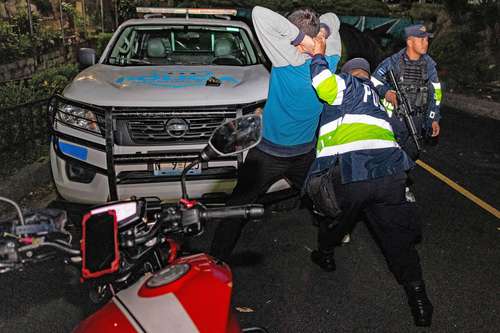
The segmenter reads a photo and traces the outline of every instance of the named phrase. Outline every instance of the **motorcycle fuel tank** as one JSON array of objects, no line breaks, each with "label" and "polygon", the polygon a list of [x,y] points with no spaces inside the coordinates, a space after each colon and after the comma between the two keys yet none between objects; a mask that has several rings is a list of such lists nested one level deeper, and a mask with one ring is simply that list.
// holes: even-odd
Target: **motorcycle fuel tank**
[{"label": "motorcycle fuel tank", "polygon": [[216,332],[237,333],[241,330],[231,309],[232,274],[228,266],[205,254],[198,254],[177,259],[173,264],[158,272],[145,276],[129,288],[121,291],[104,307],[81,323],[76,329],[76,333],[103,332],[146,332],[150,333],[163,332],[188,333],[201,332]]}]

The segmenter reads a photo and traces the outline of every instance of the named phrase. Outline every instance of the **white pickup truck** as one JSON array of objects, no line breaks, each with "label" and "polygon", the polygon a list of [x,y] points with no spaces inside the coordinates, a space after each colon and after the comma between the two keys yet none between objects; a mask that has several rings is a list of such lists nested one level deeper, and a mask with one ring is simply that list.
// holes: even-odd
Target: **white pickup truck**
[{"label": "white pickup truck", "polygon": [[[65,89],[62,94],[53,98],[49,106],[50,123],[52,130],[50,153],[53,178],[59,194],[68,201],[84,203],[99,203],[136,196],[156,196],[167,201],[180,198],[179,176],[185,165],[195,159],[215,128],[227,119],[254,112],[263,106],[267,98],[269,75],[264,56],[248,25],[228,16],[234,14],[233,10],[185,10],[185,17],[161,17],[157,14],[127,21],[118,28],[97,62],[94,49],[81,49],[79,55],[80,65],[87,66]],[[188,174],[189,193],[192,198],[215,198],[231,192],[234,187],[238,164],[243,161],[243,156],[221,158],[202,164]],[[194,12],[205,16],[202,18],[192,18]]]}]

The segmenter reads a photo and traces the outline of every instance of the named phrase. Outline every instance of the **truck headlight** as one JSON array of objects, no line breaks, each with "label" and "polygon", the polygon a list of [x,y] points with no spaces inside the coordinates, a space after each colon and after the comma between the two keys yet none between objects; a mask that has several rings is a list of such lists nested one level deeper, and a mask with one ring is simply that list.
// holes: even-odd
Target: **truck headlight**
[{"label": "truck headlight", "polygon": [[61,122],[66,124],[87,130],[95,133],[102,134],[98,124],[97,118],[94,112],[84,109],[80,107],[68,104],[60,103],[57,108],[56,119]]},{"label": "truck headlight", "polygon": [[250,114],[254,114],[261,115],[263,111],[264,106],[266,102],[266,100],[261,100],[263,101],[260,101],[248,104],[244,106],[243,105],[242,111],[243,115]]}]

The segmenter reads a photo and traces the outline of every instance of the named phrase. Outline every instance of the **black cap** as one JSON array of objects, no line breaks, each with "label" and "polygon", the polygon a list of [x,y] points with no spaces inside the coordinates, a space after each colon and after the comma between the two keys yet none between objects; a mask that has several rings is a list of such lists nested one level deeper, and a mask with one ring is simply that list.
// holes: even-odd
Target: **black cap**
[{"label": "black cap", "polygon": [[427,31],[425,26],[421,24],[419,24],[415,25],[409,26],[404,29],[406,38],[411,37],[416,37],[420,38],[429,37],[430,35]]},{"label": "black cap", "polygon": [[350,73],[352,70],[357,69],[361,69],[365,71],[369,74],[371,73],[370,68],[370,66],[367,60],[363,58],[353,58],[345,63],[342,67],[341,70],[342,73]]}]

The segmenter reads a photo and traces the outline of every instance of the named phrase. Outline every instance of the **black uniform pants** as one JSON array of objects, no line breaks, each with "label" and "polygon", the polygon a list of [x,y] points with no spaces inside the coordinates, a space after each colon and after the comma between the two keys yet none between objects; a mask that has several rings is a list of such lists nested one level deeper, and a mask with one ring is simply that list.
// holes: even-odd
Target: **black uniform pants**
[{"label": "black uniform pants", "polygon": [[339,204],[342,210],[341,215],[336,218],[336,224],[330,224],[326,221],[321,223],[318,236],[319,250],[326,253],[333,253],[334,247],[341,242],[342,238],[351,231],[360,217],[360,213],[365,213],[366,219],[378,239],[389,266],[399,283],[403,284],[409,282],[422,280],[422,273],[418,254],[414,245],[421,235],[421,226],[418,219],[415,203],[406,202],[405,193],[406,174],[383,177],[372,180],[341,184],[337,167],[334,174],[334,186]]},{"label": "black uniform pants", "polygon": [[[250,150],[243,164],[238,171],[238,177],[237,184],[228,200],[227,205],[239,205],[255,203],[259,197],[263,196],[272,184],[284,177],[291,182],[293,186],[300,190],[304,182],[306,175],[311,164],[315,158],[315,153],[314,148],[310,153],[292,157],[278,157],[267,154],[255,148]],[[246,221],[240,220],[225,220],[218,223],[211,247],[210,254],[223,260],[227,260],[236,245]]]}]

